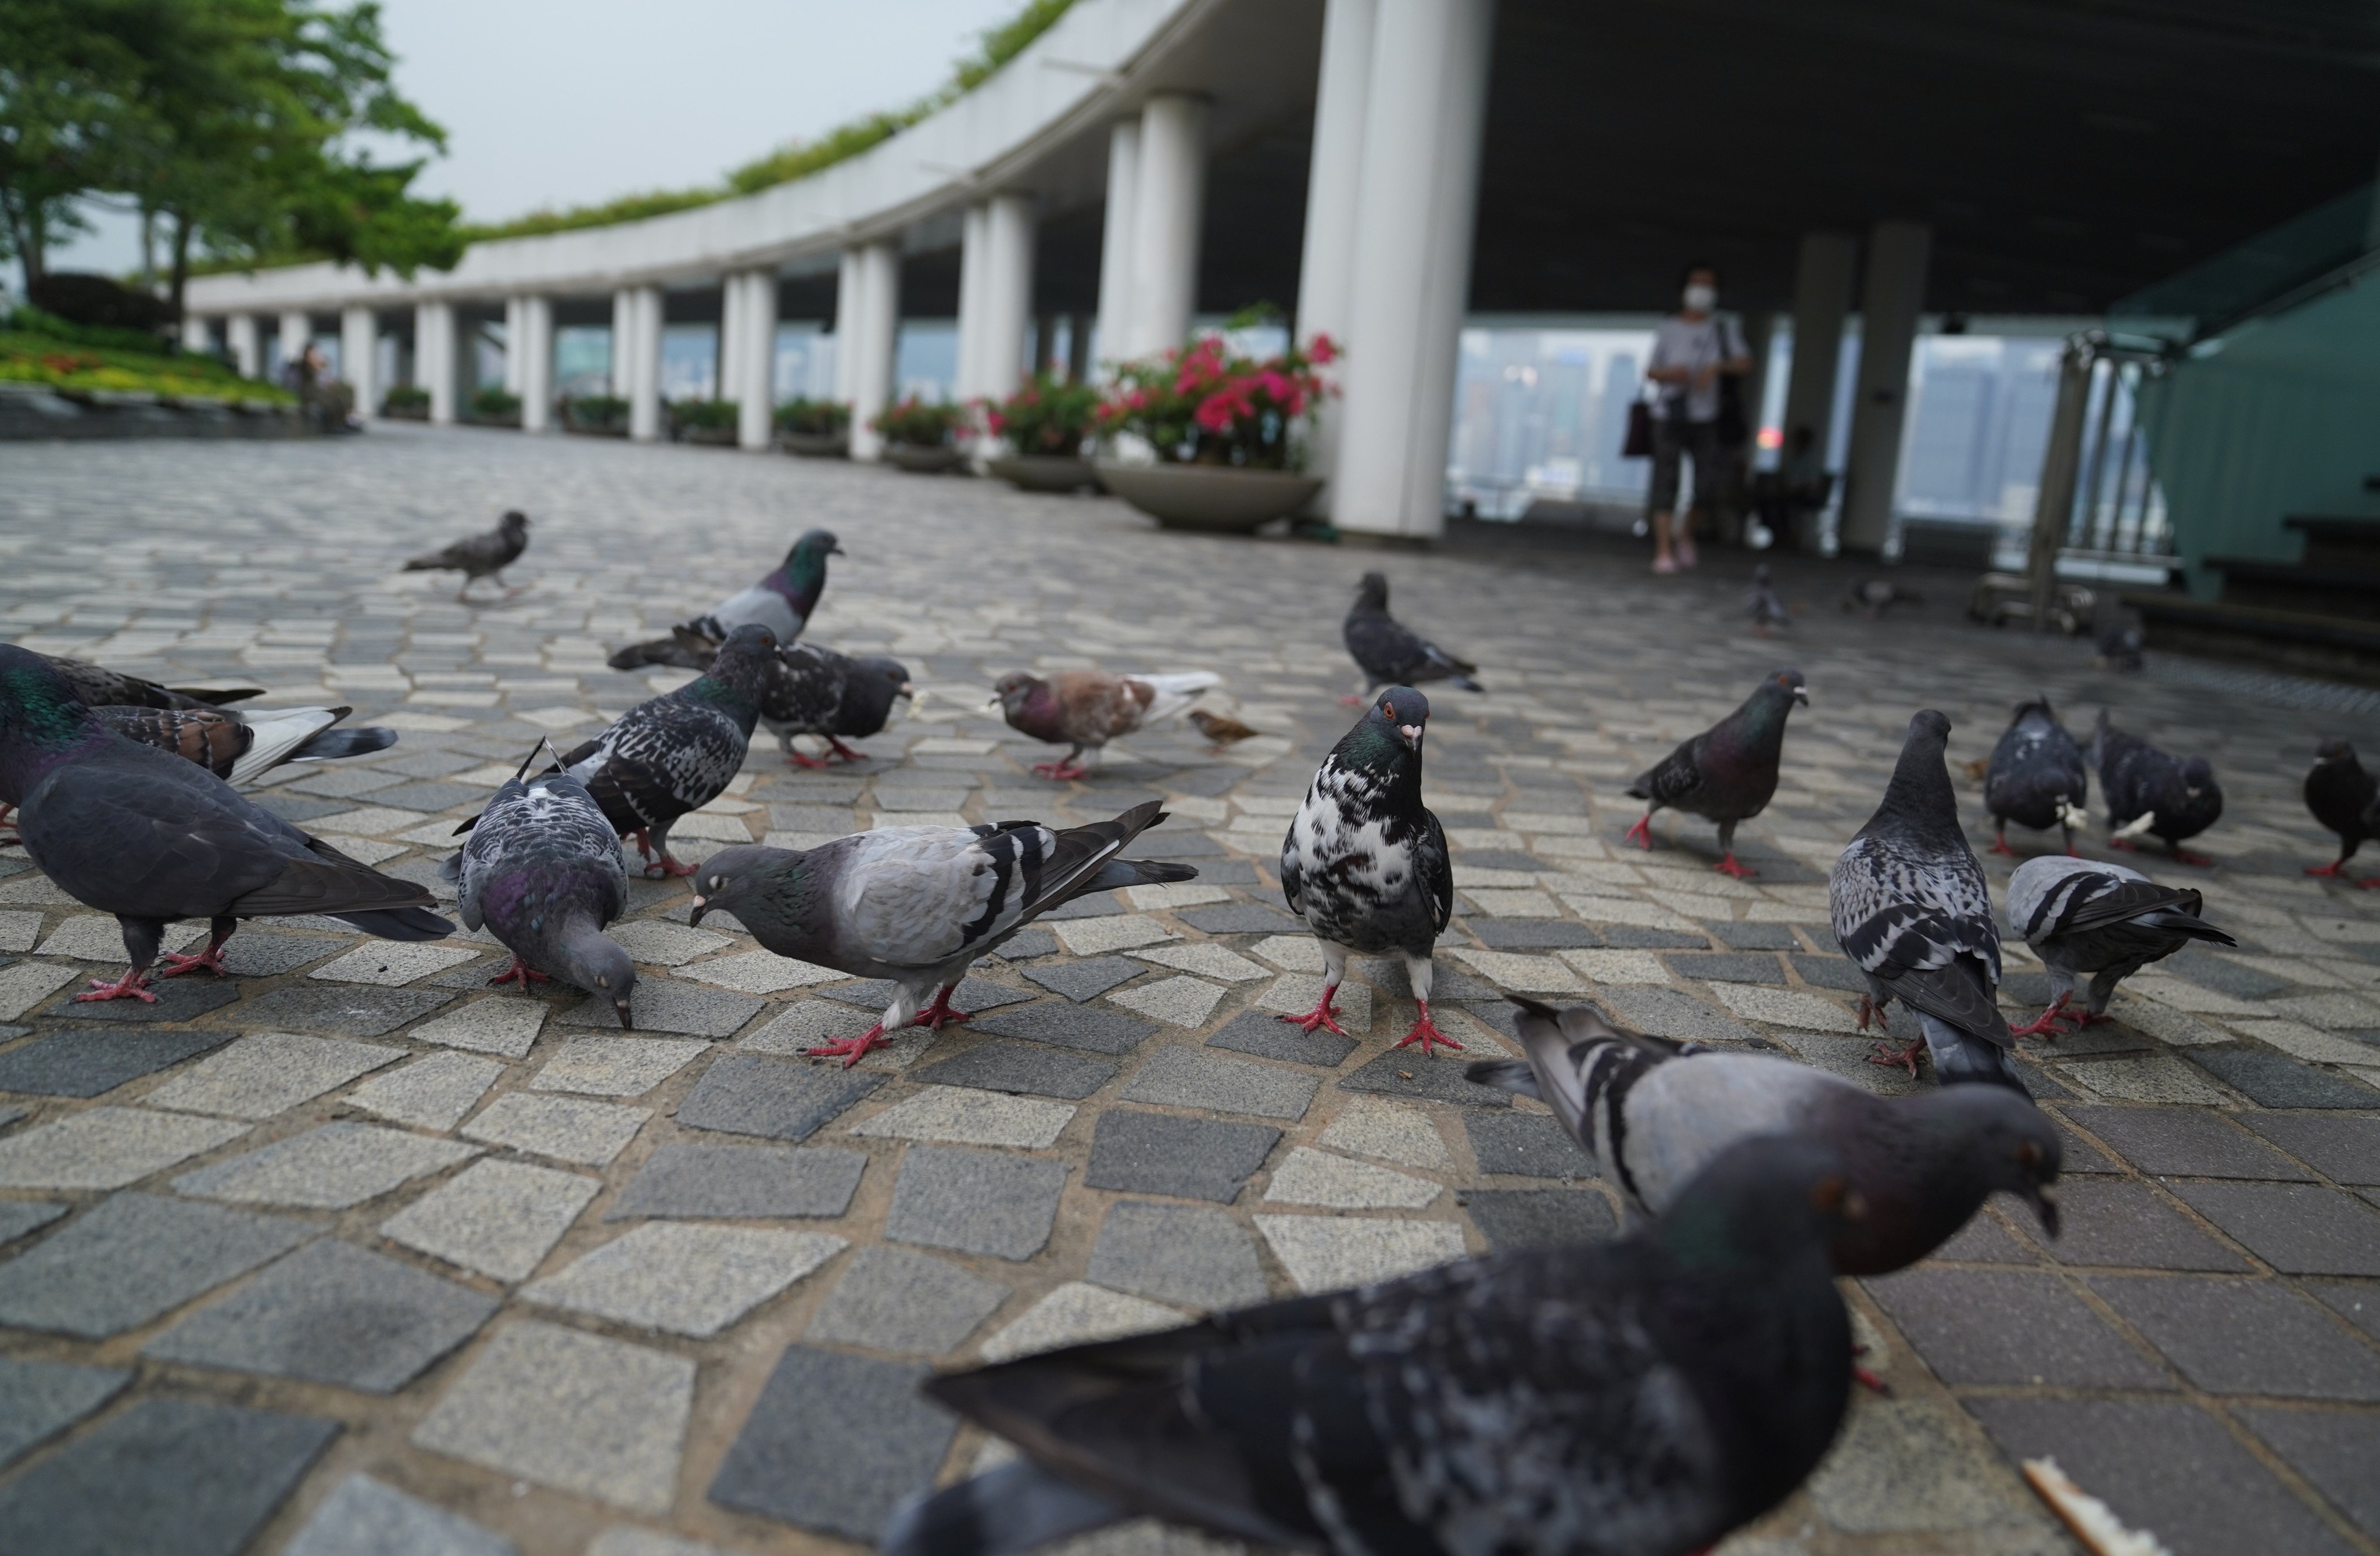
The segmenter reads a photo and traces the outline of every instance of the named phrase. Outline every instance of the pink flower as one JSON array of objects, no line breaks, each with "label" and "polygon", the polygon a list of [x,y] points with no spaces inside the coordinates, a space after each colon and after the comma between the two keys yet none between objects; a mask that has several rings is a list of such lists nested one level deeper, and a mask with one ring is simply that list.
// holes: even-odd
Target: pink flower
[{"label": "pink flower", "polygon": [[1328,365],[1341,354],[1341,349],[1327,334],[1318,334],[1311,344],[1308,353],[1312,361],[1319,365]]}]

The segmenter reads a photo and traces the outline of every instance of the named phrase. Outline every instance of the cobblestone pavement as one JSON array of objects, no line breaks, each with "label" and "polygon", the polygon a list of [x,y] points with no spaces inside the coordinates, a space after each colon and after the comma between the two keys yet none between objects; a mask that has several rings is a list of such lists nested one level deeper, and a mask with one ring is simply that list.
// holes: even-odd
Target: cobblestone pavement
[{"label": "cobblestone pavement", "polygon": [[[1955,761],[1983,756],[2018,698],[2045,687],[2079,728],[2105,699],[2130,728],[2212,759],[2230,795],[2209,870],[2149,867],[2198,884],[2240,949],[2177,956],[2130,984],[2114,1026],[2026,1050],[2026,1076],[2070,1138],[2064,1239],[1996,1205],[1925,1268],[1846,1288],[1894,1398],[1860,1397],[1828,1465],[1729,1555],[2070,1550],[2010,1466],[2043,1453],[2178,1552],[2380,1552],[2380,897],[2302,877],[2331,852],[2296,796],[2318,736],[2343,732],[2380,755],[2380,723],[2299,685],[2163,665],[2126,681],[2095,675],[2078,645],[1988,635],[1938,609],[1874,626],[1833,611],[1840,573],[1781,571],[1803,614],[1785,642],[1750,638],[1723,578],[1647,579],[1639,558],[1491,536],[1430,556],[1165,536],[1107,500],[1022,496],[990,484],[709,451],[394,429],[337,444],[17,446],[0,454],[0,612],[17,640],[185,682],[266,685],[278,703],[339,700],[404,734],[385,756],[279,773],[264,802],[388,870],[431,883],[454,828],[541,735],[576,735],[674,679],[613,675],[603,653],[753,578],[813,523],[844,540],[814,638],[904,657],[929,696],[849,770],[795,772],[762,739],[732,793],[677,829],[689,854],[754,838],[797,845],[885,821],[1099,817],[1162,795],[1175,817],[1142,851],[1196,863],[1196,883],[1134,891],[1019,936],[960,992],[972,1027],[908,1039],[849,1073],[793,1056],[804,1042],[864,1027],[877,995],[686,920],[683,883],[641,883],[620,937],[643,966],[633,1037],[569,989],[493,993],[489,942],[391,945],[321,922],[259,922],[232,942],[237,981],[172,980],[157,1006],[63,1003],[122,958],[115,929],[54,891],[12,848],[0,869],[0,1514],[8,1551],[809,1552],[867,1540],[898,1495],[998,1451],[916,1400],[928,1367],[1003,1355],[1549,1237],[1608,1235],[1616,1203],[1542,1108],[1468,1087],[1457,1058],[1388,1052],[1413,1013],[1392,967],[1363,966],[1344,1042],[1272,1019],[1311,1003],[1320,963],[1274,889],[1283,821],[1348,715],[1338,624],[1358,571],[1383,566],[1402,615],[1483,663],[1489,696],[1439,695],[1427,786],[1457,849],[1458,913],[1441,954],[1439,1019],[1478,1055],[1507,1050],[1500,989],[1590,1001],[1652,1032],[1787,1052],[1888,1092],[1910,1083],[1861,1062],[1851,975],[1826,930],[1825,869],[1873,805],[1914,708],[1950,712]],[[1053,787],[984,702],[1001,671],[1216,668],[1260,738],[1217,759],[1184,727],[1132,739],[1084,783]],[[1788,659],[1810,677],[1778,800],[1743,837],[1756,881],[1715,875],[1710,829],[1665,816],[1651,853],[1622,846],[1627,780]],[[516,600],[478,607],[396,563],[514,504],[538,520]],[[1140,1556],[1198,1543],[1144,1526],[1097,1543]],[[2010,1008],[2036,1008],[2043,976],[2012,951]]]}]

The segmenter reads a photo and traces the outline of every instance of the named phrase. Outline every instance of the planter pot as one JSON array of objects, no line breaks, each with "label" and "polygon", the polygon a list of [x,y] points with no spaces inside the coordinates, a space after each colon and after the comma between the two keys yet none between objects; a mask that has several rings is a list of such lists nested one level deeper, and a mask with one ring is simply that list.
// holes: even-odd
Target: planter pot
[{"label": "planter pot", "polygon": [[467,419],[469,424],[485,427],[516,430],[522,426],[521,413],[516,409],[513,411],[492,415],[471,414]]},{"label": "planter pot", "polygon": [[1068,492],[1098,485],[1098,475],[1089,462],[1072,456],[1034,456],[994,458],[986,461],[989,472],[1026,492]]},{"label": "planter pot", "polygon": [[625,438],[629,434],[625,420],[587,420],[573,417],[565,419],[565,430],[572,434],[618,438]]},{"label": "planter pot", "polygon": [[1293,514],[1322,488],[1323,480],[1291,472],[1180,464],[1127,466],[1099,460],[1095,468],[1102,485],[1132,505],[1154,517],[1166,528],[1215,532],[1249,533],[1269,521]]},{"label": "planter pot", "polygon": [[965,451],[951,445],[921,445],[889,443],[884,449],[884,460],[901,469],[914,473],[943,473],[965,467],[967,456]]},{"label": "planter pot", "polygon": [[381,414],[384,419],[426,422],[429,419],[429,408],[427,405],[408,405],[405,406],[383,406]]},{"label": "planter pot", "polygon": [[735,428],[687,427],[680,434],[683,441],[689,444],[709,446],[735,446],[739,436]]},{"label": "planter pot", "polygon": [[780,444],[785,453],[804,457],[843,457],[848,453],[848,431],[820,433],[784,431],[778,434]]}]

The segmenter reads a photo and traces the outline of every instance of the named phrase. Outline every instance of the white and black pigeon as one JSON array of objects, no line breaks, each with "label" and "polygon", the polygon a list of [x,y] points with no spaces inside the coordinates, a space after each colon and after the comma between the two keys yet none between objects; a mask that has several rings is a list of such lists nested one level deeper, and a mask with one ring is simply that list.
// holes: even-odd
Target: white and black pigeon
[{"label": "white and black pigeon", "polygon": [[237,786],[246,785],[287,762],[335,760],[373,753],[395,745],[399,732],[383,726],[334,728],[352,710],[347,707],[311,707],[251,711],[238,715],[212,708],[178,710],[134,706],[93,708],[102,723],[131,739],[181,755]]},{"label": "white and black pigeon", "polygon": [[2012,855],[2004,833],[2010,820],[2034,830],[2061,829],[2068,855],[2074,853],[2073,829],[2087,823],[2088,771],[2080,748],[2057,718],[2046,694],[2016,706],[2010,726],[1998,740],[1989,759],[1985,780],[1985,803],[1996,825],[1995,854]]},{"label": "white and black pigeon", "polygon": [[1836,1155],[1810,1139],[1774,1135],[1742,1144],[1712,1163],[1661,1219],[1621,1240],[1494,1254],[1377,1283],[1220,1314],[1181,1329],[1057,1350],[928,1380],[926,1393],[1018,1447],[1022,1458],[897,1508],[880,1544],[884,1556],[1007,1556],[1133,1517],[1152,1516],[1252,1545],[1353,1556],[1681,1556],[1705,1550],[1782,1501],[1816,1465],[1838,1432],[1850,1392],[1852,1334],[1826,1253],[1846,1221],[1865,1214]]},{"label": "white and black pigeon", "polygon": [[[2058,1017],[2075,1018],[2077,1027],[2109,1019],[2104,1011],[2120,980],[2198,941],[2235,947],[2236,939],[2200,918],[2204,900],[2197,890],[2165,887],[2121,865],[2050,856],[2029,859],[2014,870],[2008,888],[2008,924],[2042,961],[2050,977],[2053,1003],[2034,1022],[2013,1029],[2013,1036],[2059,1035]],[[2081,984],[2084,1013],[2077,1018],[2068,1009]]]},{"label": "white and black pigeon", "polygon": [[457,887],[459,915],[468,928],[491,933],[513,954],[513,965],[489,981],[495,984],[556,978],[610,999],[624,1028],[634,1028],[629,1007],[637,975],[628,952],[602,932],[627,906],[628,881],[613,828],[582,782],[559,770],[525,780],[528,761],[469,825],[468,842],[441,867],[443,877]]},{"label": "white and black pigeon", "polygon": [[694,869],[668,854],[668,832],[678,819],[720,796],[742,766],[779,644],[766,626],[746,625],[728,636],[708,671],[692,683],[632,707],[616,723],[560,759],[570,774],[584,784],[618,835],[635,838],[648,873],[691,874]]},{"label": "white and black pigeon", "polygon": [[1751,620],[1755,635],[1764,638],[1790,625],[1790,615],[1784,604],[1772,589],[1768,566],[1765,563],[1755,565],[1751,582],[1742,597],[1743,613]]},{"label": "white and black pigeon", "polygon": [[523,555],[528,540],[529,521],[522,512],[505,511],[495,529],[465,538],[435,552],[417,556],[406,562],[404,571],[459,571],[466,575],[456,601],[467,603],[469,585],[484,577],[492,577],[508,598],[520,592],[520,589],[503,585],[502,570]]},{"label": "white and black pigeon", "polygon": [[1401,685],[1378,693],[1365,714],[1323,760],[1284,837],[1279,874],[1286,904],[1317,936],[1327,966],[1322,992],[1312,1012],[1281,1017],[1310,1032],[1319,1026],[1342,1035],[1332,1002],[1350,954],[1402,956],[1419,1008],[1416,1022],[1396,1047],[1420,1042],[1427,1057],[1435,1042],[1459,1051],[1463,1045],[1438,1029],[1429,1015],[1435,941],[1451,918],[1453,883],[1446,840],[1438,818],[1421,802],[1422,747],[1430,707],[1423,694]]},{"label": "white and black pigeon", "polygon": [[707,613],[674,627],[670,637],[624,648],[612,655],[607,663],[615,670],[632,670],[654,664],[702,670],[735,628],[747,624],[767,626],[783,645],[798,640],[826,586],[829,555],[845,554],[832,531],[816,528],[800,536],[779,566],[754,584],[721,601]]},{"label": "white and black pigeon", "polygon": [[1742,1139],[1787,1132],[1817,1139],[1840,1155],[1870,1213],[1839,1234],[1831,1251],[1837,1272],[1853,1277],[1888,1273],[1918,1262],[1959,1231],[1991,1192],[2007,1192],[2026,1199],[2053,1237],[2059,1224],[2050,1188],[2058,1175],[2063,1149],[2056,1128],[2029,1099],[1999,1087],[1961,1085],[1894,1099],[1878,1096],[1841,1076],[1787,1058],[1652,1038],[1611,1026],[1588,1006],[1560,1009],[1515,996],[1522,1012],[1515,1025],[1527,1059],[1472,1063],[1465,1073],[1474,1083],[1544,1100],[1637,1213],[1662,1215],[1704,1167]]},{"label": "white and black pigeon", "polygon": [[1456,657],[1421,637],[1389,614],[1389,583],[1382,573],[1367,572],[1360,581],[1356,598],[1342,624],[1343,643],[1366,676],[1366,693],[1342,697],[1344,705],[1361,705],[1378,687],[1443,680],[1470,692],[1485,690],[1473,677],[1477,666]]},{"label": "white and black pigeon", "polygon": [[2364,841],[2380,836],[2380,778],[2362,767],[2351,744],[2343,738],[2330,736],[2320,743],[2314,766],[2309,772],[2302,787],[2303,799],[2313,818],[2340,839],[2340,854],[2331,864],[2304,867],[2305,875],[2346,880],[2362,889],[2380,889],[2380,876],[2356,880],[2348,866]]},{"label": "white and black pigeon", "polygon": [[1650,850],[1649,826],[1654,814],[1666,806],[1717,821],[1723,857],[1711,868],[1738,879],[1758,873],[1734,860],[1731,843],[1738,824],[1762,812],[1773,796],[1779,781],[1782,745],[1788,716],[1795,706],[1809,706],[1803,673],[1789,666],[1766,678],[1741,707],[1708,730],[1689,738],[1655,767],[1637,778],[1626,793],[1648,802],[1645,813],[1625,834]]},{"label": "white and black pigeon", "polygon": [[2211,866],[2213,859],[2184,849],[2180,844],[2210,828],[2223,814],[2224,795],[2204,758],[2179,759],[2112,725],[2106,709],[2099,711],[2090,755],[2097,768],[2112,829],[2108,845],[2129,850],[2139,846],[2133,840],[2144,833],[2165,841],[2175,863]]},{"label": "white and black pigeon", "polygon": [[[864,738],[882,732],[896,702],[916,695],[908,670],[901,662],[881,655],[853,658],[816,644],[795,643],[782,647],[767,672],[759,721],[775,735],[789,764],[821,769],[832,760],[864,760],[865,754],[845,744],[845,737]],[[794,747],[795,736],[808,735],[826,741],[828,756],[813,759]]]},{"label": "white and black pigeon", "polygon": [[1949,720],[1929,709],[1912,717],[1905,743],[1878,809],[1839,857],[1830,875],[1830,919],[1840,945],[1864,973],[1869,992],[1862,998],[1858,1023],[1863,1029],[1896,998],[1917,1017],[1924,1039],[1901,1048],[1881,1043],[1871,1063],[1902,1064],[1914,1076],[1920,1049],[1929,1052],[1941,1083],[1992,1082],[2026,1091],[2007,1053],[2013,1040],[1994,999],[2001,972],[1999,940],[1983,869],[1961,831],[1945,758]]}]

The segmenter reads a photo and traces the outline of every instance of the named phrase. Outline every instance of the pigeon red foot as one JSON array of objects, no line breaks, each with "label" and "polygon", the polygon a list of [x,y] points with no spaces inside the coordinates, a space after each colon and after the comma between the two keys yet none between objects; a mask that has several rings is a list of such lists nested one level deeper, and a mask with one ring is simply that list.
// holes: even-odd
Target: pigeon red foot
[{"label": "pigeon red foot", "polygon": [[812,758],[795,748],[789,748],[786,755],[787,764],[808,770],[822,770],[830,765],[831,759]]},{"label": "pigeon red foot", "polygon": [[1087,769],[1081,765],[1062,760],[1033,764],[1031,771],[1036,774],[1057,781],[1073,781],[1086,776]]},{"label": "pigeon red foot", "polygon": [[1304,1015],[1281,1015],[1279,1019],[1301,1026],[1303,1030],[1309,1033],[1320,1026],[1342,1037],[1346,1035],[1333,1018],[1338,1013],[1333,1002],[1336,991],[1336,985],[1327,985],[1316,1007]]},{"label": "pigeon red foot", "polygon": [[509,983],[516,983],[526,992],[530,980],[550,981],[550,976],[532,969],[516,954],[510,966],[502,972],[487,981],[492,986],[500,986]]},{"label": "pigeon red foot", "polygon": [[827,739],[832,756],[847,762],[864,761],[868,760],[867,755],[832,735],[827,735]]},{"label": "pigeon red foot", "polygon": [[1436,1027],[1429,1015],[1427,1001],[1417,1001],[1418,1012],[1417,1019],[1413,1027],[1393,1048],[1402,1049],[1420,1041],[1426,1058],[1431,1055],[1433,1042],[1442,1044],[1450,1049],[1461,1052],[1464,1046]]},{"label": "pigeon red foot", "polygon": [[[2015,851],[2006,844],[2004,828],[1997,833],[1995,843],[1986,852],[1997,855],[2013,856]],[[2070,848],[2070,855],[2073,851]]]},{"label": "pigeon red foot", "polygon": [[201,952],[195,954],[168,954],[157,969],[156,976],[161,979],[178,976],[184,973],[201,970],[222,977],[232,977],[223,963],[225,940],[212,940]]},{"label": "pigeon red foot", "polygon": [[1912,1079],[1918,1078],[1917,1056],[1926,1049],[1923,1038],[1900,1047],[1890,1042],[1879,1042],[1868,1057],[1866,1063],[1881,1066],[1904,1068]]},{"label": "pigeon red foot", "polygon": [[938,1030],[941,1026],[949,1023],[968,1021],[972,1019],[972,1013],[957,1010],[949,1003],[956,985],[942,986],[938,991],[932,1003],[920,1012],[910,1024]]},{"label": "pigeon red foot", "polygon": [[2045,1036],[2053,1040],[2070,1029],[2058,1025],[2057,1019],[2073,997],[2070,991],[2062,993],[2033,1022],[2022,1027],[2010,1027],[2010,1037]]},{"label": "pigeon red foot", "polygon": [[640,857],[646,860],[643,873],[651,878],[658,872],[670,876],[691,876],[697,866],[678,861],[663,848],[656,860],[647,829],[638,829],[634,834]]},{"label": "pigeon red foot", "polygon": [[2190,852],[2178,846],[2172,846],[2169,851],[2169,857],[2176,863],[2211,869],[2216,862],[2213,857]]},{"label": "pigeon red foot", "polygon": [[1738,862],[1730,849],[1722,859],[1712,866],[1714,869],[1736,879],[1742,879],[1756,876],[1759,871]]},{"label": "pigeon red foot", "polygon": [[103,979],[91,979],[91,991],[74,995],[75,1002],[104,1002],[125,997],[133,997],[149,1003],[157,1003],[157,997],[143,987],[146,979],[142,969],[128,969],[124,978],[112,983]]},{"label": "pigeon red foot", "polygon": [[856,1038],[832,1039],[824,1044],[801,1050],[804,1054],[818,1057],[843,1057],[846,1070],[856,1064],[859,1058],[873,1048],[889,1047],[891,1042],[882,1036],[884,1029],[880,1022]]},{"label": "pigeon red foot", "polygon": [[1649,851],[1651,845],[1649,836],[1649,824],[1652,813],[1648,812],[1627,830],[1622,841],[1638,840],[1644,849]]}]

